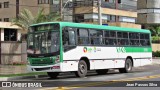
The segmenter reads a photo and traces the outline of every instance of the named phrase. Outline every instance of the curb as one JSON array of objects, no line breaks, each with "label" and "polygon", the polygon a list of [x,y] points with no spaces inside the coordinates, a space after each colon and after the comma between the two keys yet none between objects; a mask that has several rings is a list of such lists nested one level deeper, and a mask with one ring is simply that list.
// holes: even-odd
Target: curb
[{"label": "curb", "polygon": [[49,77],[46,75],[36,75],[32,76],[19,76],[15,77],[17,76],[13,77],[4,77],[0,78],[0,81],[11,81],[21,79],[27,79],[38,78]]},{"label": "curb", "polygon": [[160,59],[160,57],[152,57],[152,59]]}]

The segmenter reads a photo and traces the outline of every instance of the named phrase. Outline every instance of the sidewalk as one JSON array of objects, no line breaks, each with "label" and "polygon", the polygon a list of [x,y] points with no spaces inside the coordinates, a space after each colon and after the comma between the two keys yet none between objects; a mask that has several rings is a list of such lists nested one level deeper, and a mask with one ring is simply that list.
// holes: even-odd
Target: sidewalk
[{"label": "sidewalk", "polygon": [[17,74],[28,73],[26,65],[18,65],[20,66],[16,65],[18,66],[12,65],[0,65],[0,76],[3,75],[13,74]]},{"label": "sidewalk", "polygon": [[160,64],[160,59],[151,59],[153,60],[152,64]]}]

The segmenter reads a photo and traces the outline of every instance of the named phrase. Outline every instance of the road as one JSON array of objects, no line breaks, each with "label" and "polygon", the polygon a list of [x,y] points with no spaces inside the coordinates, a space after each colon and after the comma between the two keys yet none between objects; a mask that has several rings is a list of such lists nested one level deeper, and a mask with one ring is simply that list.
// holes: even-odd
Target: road
[{"label": "road", "polygon": [[[154,65],[150,65],[136,68],[135,67],[131,73],[119,73],[118,70],[110,70],[110,72],[108,74],[104,75],[98,75],[94,72],[96,71],[90,71],[86,77],[82,78],[76,78],[74,74],[72,73],[63,73],[57,78],[59,79],[51,79],[48,77],[39,78],[25,79],[17,80],[19,81],[24,81],[22,82],[30,81],[39,82],[43,81],[42,86],[46,86],[42,88],[12,88],[12,90],[16,90],[21,89],[26,90],[30,89],[41,90],[78,90],[123,90],[129,90],[127,89],[134,90],[152,90],[160,90],[160,87],[156,87],[156,83],[158,85],[160,85],[160,82],[153,82],[156,81],[160,81],[160,64],[152,64]],[[133,84],[137,83],[140,84],[147,84],[152,83],[154,87],[145,87],[147,86],[142,87],[138,87],[132,86],[133,87],[127,86],[126,88],[127,83],[132,85]],[[146,81],[144,82],[134,82],[136,81]],[[54,87],[48,87],[50,86],[56,86]],[[5,90],[7,90],[7,89],[6,87]]]}]

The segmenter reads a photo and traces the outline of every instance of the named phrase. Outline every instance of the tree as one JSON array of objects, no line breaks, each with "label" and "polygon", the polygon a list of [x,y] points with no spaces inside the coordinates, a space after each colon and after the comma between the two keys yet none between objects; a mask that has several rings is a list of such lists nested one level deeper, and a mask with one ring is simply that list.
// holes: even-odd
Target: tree
[{"label": "tree", "polygon": [[152,36],[154,36],[159,37],[160,35],[160,25],[151,25],[147,28],[151,30]]},{"label": "tree", "polygon": [[152,35],[152,42],[155,43],[159,43],[160,41],[160,36],[159,38],[160,34],[160,25],[159,24],[155,24],[153,25],[149,25],[147,29],[149,29],[151,31]]},{"label": "tree", "polygon": [[[40,8],[38,11],[37,15],[34,16],[31,12],[31,11],[27,9],[23,9],[20,13],[18,17],[19,18],[13,18],[12,21],[12,25],[16,25],[20,27],[20,29],[21,27],[23,31],[24,29],[24,32],[28,32],[29,28],[30,25],[33,24],[44,22],[57,21],[61,21],[61,19],[59,15],[59,13],[50,13],[46,15],[44,12],[44,8]],[[26,36],[26,34],[22,34],[21,40],[25,40]]]},{"label": "tree", "polygon": [[20,13],[18,17],[19,18],[13,18],[12,21],[12,25],[17,25],[18,26],[27,32],[28,32],[29,29],[28,29],[31,24],[34,24],[44,22],[56,21],[60,21],[61,20],[59,16],[59,13],[51,13],[46,15],[44,12],[44,10],[42,7],[40,10],[39,8],[37,15],[34,16],[31,12],[31,11],[27,9],[23,9]]}]

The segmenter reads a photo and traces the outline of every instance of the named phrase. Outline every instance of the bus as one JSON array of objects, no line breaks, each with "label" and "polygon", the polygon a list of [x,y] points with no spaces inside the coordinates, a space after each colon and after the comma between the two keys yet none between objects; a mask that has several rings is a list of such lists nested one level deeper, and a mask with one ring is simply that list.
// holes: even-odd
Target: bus
[{"label": "bus", "polygon": [[74,72],[77,77],[85,77],[89,70],[95,70],[99,74],[106,74],[109,69],[118,69],[120,73],[126,73],[131,72],[133,67],[148,65],[152,63],[152,58],[151,37],[151,33],[149,30],[141,29],[119,27],[88,24],[81,23],[63,22],[46,22],[44,23],[34,24],[30,26],[28,35],[27,40],[27,59],[28,63],[27,65],[27,69],[32,72],[47,72],[48,76],[52,78],[56,78],[61,72]]}]

